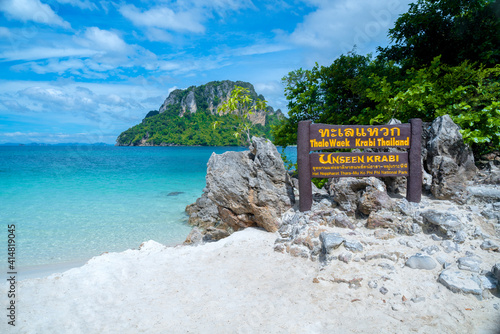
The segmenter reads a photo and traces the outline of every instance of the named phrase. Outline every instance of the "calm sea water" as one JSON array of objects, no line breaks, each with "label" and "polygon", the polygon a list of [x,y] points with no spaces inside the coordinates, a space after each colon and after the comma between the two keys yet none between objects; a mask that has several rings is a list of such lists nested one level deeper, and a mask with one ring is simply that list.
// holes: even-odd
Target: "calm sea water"
[{"label": "calm sea water", "polygon": [[[228,150],[244,150],[244,148],[226,147],[93,147],[89,146],[43,147],[5,147],[0,147],[0,236],[6,245],[8,225],[15,224],[17,249],[16,260],[19,270],[25,267],[83,261],[104,252],[121,251],[131,248],[137,248],[143,241],[152,240],[168,245],[182,243],[190,230],[184,208],[200,196],[205,185],[206,165],[212,152],[220,154]],[[286,151],[293,156],[295,148],[290,148]]]}]

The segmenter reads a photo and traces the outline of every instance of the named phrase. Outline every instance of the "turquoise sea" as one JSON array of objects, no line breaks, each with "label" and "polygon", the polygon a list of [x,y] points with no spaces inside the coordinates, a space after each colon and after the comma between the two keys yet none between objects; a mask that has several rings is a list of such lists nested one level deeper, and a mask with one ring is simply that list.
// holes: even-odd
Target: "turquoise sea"
[{"label": "turquoise sea", "polygon": [[[192,203],[200,196],[205,185],[206,164],[213,151],[218,154],[231,150],[244,151],[244,147],[134,147],[87,146],[0,146],[0,229],[0,235],[6,246],[8,225],[16,225],[16,269],[20,272],[39,267],[84,262],[94,256],[107,252],[121,251],[132,248],[138,248],[143,241],[152,240],[168,245],[181,244],[190,230],[184,210],[187,205]],[[290,148],[286,151],[293,156],[296,149]]]}]

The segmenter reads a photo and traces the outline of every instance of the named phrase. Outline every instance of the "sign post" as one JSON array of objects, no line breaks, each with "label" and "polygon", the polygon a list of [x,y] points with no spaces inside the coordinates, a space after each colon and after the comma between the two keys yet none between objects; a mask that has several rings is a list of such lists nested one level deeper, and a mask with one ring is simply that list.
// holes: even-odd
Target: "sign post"
[{"label": "sign post", "polygon": [[312,205],[311,171],[309,153],[311,149],[310,144],[310,129],[311,121],[301,121],[298,126],[297,143],[297,160],[299,175],[299,191],[300,195],[299,206],[299,210],[302,212],[310,210]]},{"label": "sign post", "polygon": [[422,119],[410,119],[411,131],[411,146],[408,153],[409,165],[410,171],[409,175],[407,179],[407,200],[410,202],[414,202],[418,203],[421,201],[422,185],[421,149],[422,125]]},{"label": "sign post", "polygon": [[[310,121],[300,121],[298,128],[297,155],[300,199],[299,208],[301,212],[310,210],[312,205],[312,195],[311,178],[354,177],[394,177],[403,176],[407,177],[407,200],[413,202],[420,202],[422,177],[421,164],[421,143],[422,123],[421,119],[412,119],[409,124],[403,124],[372,126],[359,126],[314,124]],[[359,148],[388,148],[390,147],[409,148],[408,152],[365,152],[361,153],[339,152],[309,153],[312,150],[333,150]]]}]

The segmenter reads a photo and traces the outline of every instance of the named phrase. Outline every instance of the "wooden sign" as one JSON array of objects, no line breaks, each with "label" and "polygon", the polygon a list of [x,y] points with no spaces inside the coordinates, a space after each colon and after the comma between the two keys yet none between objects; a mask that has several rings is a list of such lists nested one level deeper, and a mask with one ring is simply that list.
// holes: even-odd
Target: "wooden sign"
[{"label": "wooden sign", "polygon": [[405,152],[395,152],[393,153],[324,153],[320,154],[316,153],[310,154],[311,174],[312,178],[352,177],[366,177],[373,176],[377,177],[398,176],[408,176],[408,154]]},{"label": "wooden sign", "polygon": [[391,125],[383,126],[347,126],[316,124],[310,124],[310,144],[311,150],[339,149],[350,148],[374,148],[399,147],[410,148],[410,124]]},{"label": "wooden sign", "polygon": [[[354,177],[396,177],[403,176],[407,177],[407,199],[411,202],[421,202],[421,186],[422,176],[420,155],[421,149],[421,143],[422,123],[420,119],[412,119],[409,124],[403,124],[376,126],[359,126],[314,124],[310,121],[301,121],[298,128],[297,157],[299,175],[300,211],[309,211],[312,205],[312,195],[311,178]],[[408,148],[408,152],[365,152],[361,153],[337,152],[309,153],[313,150],[332,150],[356,148],[360,149],[369,148],[387,148],[389,147]]]}]

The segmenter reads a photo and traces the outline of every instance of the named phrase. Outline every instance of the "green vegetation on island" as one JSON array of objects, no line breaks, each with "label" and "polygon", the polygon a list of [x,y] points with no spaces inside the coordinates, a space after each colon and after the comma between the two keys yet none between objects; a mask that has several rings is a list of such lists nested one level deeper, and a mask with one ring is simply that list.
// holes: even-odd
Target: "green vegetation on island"
[{"label": "green vegetation on island", "polygon": [[409,11],[401,15],[388,33],[393,44],[385,48],[379,48],[377,57],[359,55],[354,52],[339,56],[330,66],[316,66],[309,70],[300,69],[291,72],[283,78],[290,116],[284,119],[274,131],[275,144],[283,146],[296,144],[297,124],[302,120],[312,120],[317,123],[338,124],[382,124],[394,117],[406,123],[411,117],[430,121],[447,113],[460,127],[465,142],[470,144],[476,156],[500,149],[500,0],[419,0],[411,5]]},{"label": "green vegetation on island", "polygon": [[[178,145],[193,146],[197,145],[204,146],[233,146],[246,144],[246,136],[260,136],[272,139],[271,126],[276,125],[283,116],[279,110],[275,112],[273,108],[264,106],[267,110],[257,109],[243,115],[245,122],[242,123],[242,114],[236,110],[224,110],[220,108],[231,97],[231,93],[238,87],[246,92],[246,101],[249,102],[248,108],[260,101],[264,101],[264,97],[256,93],[253,86],[249,83],[244,82],[220,81],[214,81],[198,87],[193,86],[184,90],[173,90],[159,110],[150,111],[140,124],[136,125],[120,134],[117,140],[117,145],[124,146],[173,146]],[[243,123],[246,124],[245,132],[245,139],[234,133],[238,133]]]}]

